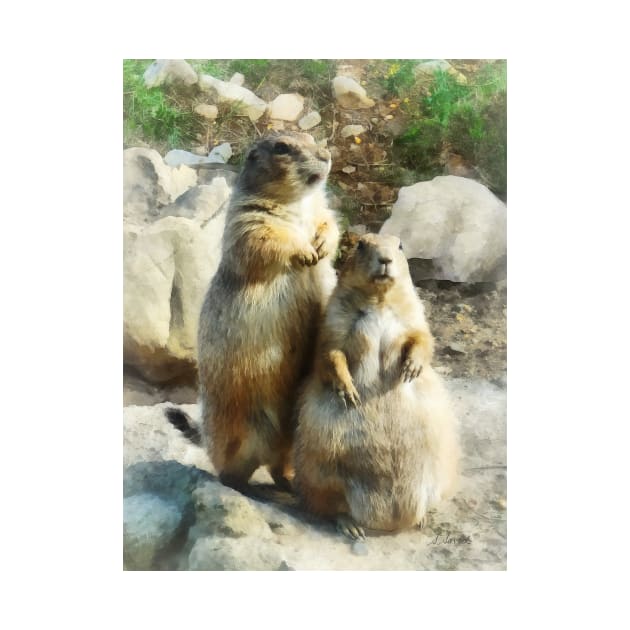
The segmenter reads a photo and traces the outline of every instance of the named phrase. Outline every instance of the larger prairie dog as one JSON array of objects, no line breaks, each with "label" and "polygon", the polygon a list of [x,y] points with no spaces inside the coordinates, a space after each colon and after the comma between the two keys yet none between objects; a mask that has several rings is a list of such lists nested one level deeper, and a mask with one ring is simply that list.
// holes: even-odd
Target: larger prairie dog
[{"label": "larger prairie dog", "polygon": [[367,234],[362,237],[340,273],[339,282],[330,300],[318,342],[314,373],[307,384],[301,400],[295,442],[295,485],[307,508],[316,513],[337,518],[339,530],[352,537],[364,536],[363,528],[391,531],[423,523],[427,510],[454,491],[457,474],[459,451],[456,424],[443,383],[431,366],[433,339],[409,274],[408,265],[398,237]]},{"label": "larger prairie dog", "polygon": [[336,281],[336,275],[331,262],[337,248],[339,232],[334,214],[327,206],[324,187],[331,165],[329,151],[317,146],[309,134],[270,135],[257,142],[249,151],[228,210],[220,265],[210,285],[201,310],[198,335],[198,360],[203,429],[208,438],[210,457],[224,484],[241,488],[260,465],[267,466],[276,484],[287,487],[291,472],[290,452],[294,429],[294,410],[296,394],[311,362],[319,322]]}]

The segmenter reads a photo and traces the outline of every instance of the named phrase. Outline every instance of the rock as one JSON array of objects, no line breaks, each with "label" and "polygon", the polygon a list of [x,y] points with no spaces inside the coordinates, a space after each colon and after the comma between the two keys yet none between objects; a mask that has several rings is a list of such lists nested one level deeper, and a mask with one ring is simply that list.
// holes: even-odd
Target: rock
[{"label": "rock", "polygon": [[435,270],[431,278],[462,282],[496,281],[505,277],[506,244],[506,206],[483,185],[470,179],[453,176],[438,176],[432,180],[401,188],[390,218],[383,225],[380,232],[384,234],[392,234],[401,238],[408,259],[429,259],[433,261]]},{"label": "rock", "polygon": [[193,69],[185,60],[163,60],[155,60],[147,69],[143,76],[146,87],[151,88],[165,84],[180,83],[189,86],[197,83],[198,79],[196,72]]},{"label": "rock", "polygon": [[463,344],[452,342],[445,346],[445,350],[448,354],[459,355],[465,355],[467,352]]},{"label": "rock", "polygon": [[342,128],[340,133],[341,137],[345,139],[351,136],[358,136],[366,131],[365,127],[361,125],[347,125]]},{"label": "rock", "polygon": [[[181,447],[181,443],[191,444],[165,419],[164,410],[170,403],[148,407],[125,408],[124,413],[124,462],[134,462],[125,464],[123,479],[123,488],[125,497],[148,493],[157,496],[174,505],[184,514],[190,510],[191,516],[194,510],[192,492],[199,483],[209,479],[210,475],[193,462],[184,465],[178,461],[185,452]],[[152,417],[152,422],[137,425],[137,429],[143,429],[145,433],[136,432],[133,442],[128,441],[129,418],[138,415],[145,418]],[[171,444],[163,450],[146,447],[142,440],[150,440],[160,433],[168,433]],[[171,452],[172,460],[162,458],[168,456],[167,450]],[[197,405],[181,405],[186,410]],[[167,426],[167,431],[162,431],[163,426]]]},{"label": "rock", "polygon": [[214,148],[207,156],[200,156],[187,151],[177,149],[169,151],[164,158],[164,162],[171,167],[177,167],[183,164],[188,166],[207,163],[226,163],[232,155],[231,147],[229,143],[224,143]]},{"label": "rock", "polygon": [[352,544],[352,553],[359,556],[367,556],[369,552],[367,545],[364,541],[358,540]]},{"label": "rock", "polygon": [[174,168],[167,165],[156,150],[144,148],[129,148],[123,151],[123,217],[126,222],[138,225],[143,225],[159,216],[159,208],[170,203],[188,189],[197,183],[197,176],[195,171],[185,166]]},{"label": "rock", "polygon": [[194,109],[194,112],[203,117],[209,120],[215,120],[218,115],[218,106],[214,105],[202,103],[197,105]]},{"label": "rock", "polygon": [[231,83],[239,86],[243,86],[244,84],[245,78],[243,74],[237,72],[232,75],[232,76],[229,81]]},{"label": "rock", "polygon": [[345,76],[338,76],[333,79],[332,84],[333,94],[339,105],[346,108],[353,109],[372,108],[375,103],[372,99],[368,98],[365,89],[351,77]]},{"label": "rock", "polygon": [[349,166],[346,166],[341,169],[342,171],[343,172],[347,174],[351,174],[355,172],[356,171],[356,167],[351,165],[347,165]]},{"label": "rock", "polygon": [[225,82],[208,75],[202,74],[199,78],[199,87],[204,91],[215,92],[219,102],[236,103],[242,103],[245,114],[253,121],[258,120],[265,112],[267,108],[267,103],[258,97],[251,91],[235,83]]},{"label": "rock", "polygon": [[176,505],[151,494],[139,494],[124,499],[123,508],[123,557],[125,569],[140,570],[149,570],[153,567],[158,553],[166,548],[176,534],[182,518],[182,514]]},{"label": "rock", "polygon": [[238,172],[232,169],[212,168],[202,168],[204,167],[198,169],[198,181],[199,185],[210,185],[215,178],[220,178],[224,179],[228,186],[232,189],[235,184],[238,177]]},{"label": "rock", "polygon": [[298,122],[298,126],[303,130],[307,130],[313,128],[321,122],[321,115],[316,111],[311,111],[300,119]]},{"label": "rock", "polygon": [[187,568],[191,570],[216,571],[233,571],[242,570],[253,571],[258,570],[262,571],[279,570],[284,560],[281,556],[278,549],[269,545],[263,546],[255,539],[236,539],[209,536],[197,539],[189,553]]},{"label": "rock", "polygon": [[232,151],[230,143],[225,142],[219,145],[218,145],[212,149],[208,156],[208,161],[219,163],[217,162],[227,163],[232,156]]},{"label": "rock", "polygon": [[231,193],[224,179],[216,177],[211,185],[213,189],[192,192],[178,204],[165,210],[165,214],[170,212],[177,216],[166,216],[143,228],[133,225],[124,225],[124,257],[123,262],[124,284],[123,307],[124,363],[134,367],[151,382],[165,382],[180,375],[195,373],[197,323],[203,298],[220,260],[226,203]]},{"label": "rock", "polygon": [[208,481],[199,486],[193,492],[193,497],[196,515],[196,526],[211,535],[224,536],[231,538],[241,538],[247,536],[251,536],[261,540],[273,539],[273,534],[269,526],[258,510],[254,507],[255,503],[238,492],[224,486],[218,482]]},{"label": "rock", "polygon": [[442,59],[431,60],[420,63],[414,69],[414,74],[425,74],[432,75],[438,71],[446,72],[455,77],[458,83],[463,84],[467,84],[467,78],[459,72],[448,62]]},{"label": "rock", "polygon": [[229,199],[229,193],[226,189],[228,184],[223,185],[219,180],[215,181],[216,177],[210,185],[199,185],[190,189],[183,194],[173,203],[160,209],[160,217],[172,216],[177,217],[185,217],[189,219],[195,219],[201,223],[211,220],[219,212],[225,209],[224,207]]},{"label": "rock", "polygon": [[276,97],[269,105],[268,113],[270,118],[287,121],[292,121],[296,120],[302,111],[304,106],[304,97],[298,94],[293,93],[291,94],[282,94]]}]

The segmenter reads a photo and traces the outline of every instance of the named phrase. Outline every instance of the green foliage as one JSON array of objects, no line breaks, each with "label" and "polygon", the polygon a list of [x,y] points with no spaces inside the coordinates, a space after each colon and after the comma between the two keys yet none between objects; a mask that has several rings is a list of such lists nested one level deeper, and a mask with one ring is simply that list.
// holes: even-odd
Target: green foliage
[{"label": "green foliage", "polygon": [[231,73],[239,72],[244,75],[247,84],[253,89],[262,83],[266,78],[271,66],[272,61],[265,59],[250,59],[246,60],[233,60],[229,62],[229,69]]},{"label": "green foliage", "polygon": [[151,60],[123,60],[123,78],[124,98],[123,109],[124,131],[124,142],[127,146],[138,140],[160,142],[168,149],[180,147],[184,144],[191,142],[199,125],[198,120],[193,112],[178,106],[174,99],[160,88],[145,88],[143,75]]},{"label": "green foliage", "polygon": [[505,197],[507,189],[506,175],[507,163],[506,135],[507,131],[506,108],[507,71],[504,60],[483,65],[470,83],[460,83],[455,76],[445,72],[436,72],[424,95],[420,95],[412,88],[407,92],[403,91],[400,95],[409,94],[401,107],[408,117],[408,127],[394,140],[394,156],[403,166],[417,171],[422,179],[431,178],[440,171],[440,156],[445,147],[477,166],[497,195]]},{"label": "green foliage", "polygon": [[397,96],[413,87],[415,80],[414,69],[419,60],[407,60],[389,60],[390,64],[386,75],[384,78],[383,84],[389,93]]}]

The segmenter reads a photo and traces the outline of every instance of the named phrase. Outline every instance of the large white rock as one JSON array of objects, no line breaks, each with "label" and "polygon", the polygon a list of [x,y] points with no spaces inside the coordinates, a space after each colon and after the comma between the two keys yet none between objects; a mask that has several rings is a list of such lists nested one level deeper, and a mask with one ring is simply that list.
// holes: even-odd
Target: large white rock
[{"label": "large white rock", "polygon": [[304,97],[295,93],[289,94],[281,94],[274,99],[269,105],[268,112],[270,118],[275,119],[289,121],[294,121],[298,118],[304,107]]},{"label": "large white rock", "polygon": [[398,236],[402,241],[407,258],[432,259],[436,268],[434,278],[462,282],[493,281],[503,278],[505,274],[506,236],[506,205],[481,184],[468,178],[452,176],[438,176],[432,180],[401,188],[390,218],[383,225],[379,232]]},{"label": "large white rock", "polygon": [[195,366],[196,338],[198,318],[205,291],[218,266],[221,255],[221,242],[225,219],[225,209],[231,192],[224,179],[217,177],[195,197],[191,192],[185,201],[166,210],[172,213],[146,226],[124,225],[124,298],[123,305],[124,359],[126,364],[134,366],[149,380],[164,382]]},{"label": "large white rock", "polygon": [[332,81],[333,95],[341,107],[352,109],[356,109],[369,108],[374,106],[375,102],[367,96],[365,89],[351,77],[345,76],[337,76]]},{"label": "large white rock", "polygon": [[253,121],[258,120],[265,112],[267,108],[267,103],[258,97],[251,91],[235,83],[225,82],[208,75],[203,74],[199,76],[199,86],[202,90],[210,92],[215,91],[219,102],[238,103],[242,103],[246,115]]},{"label": "large white rock", "polygon": [[187,166],[181,166],[174,168],[166,164],[158,152],[152,149],[142,148],[128,148],[123,153],[123,215],[126,222],[141,225],[155,219],[159,214],[159,208],[172,202],[184,192],[197,183],[197,174]]},{"label": "large white rock", "polygon": [[184,60],[177,60],[161,59],[153,62],[146,70],[143,76],[146,87],[150,88],[159,86],[163,84],[178,83],[178,82],[188,86],[195,84],[198,80],[197,74],[189,64]]}]

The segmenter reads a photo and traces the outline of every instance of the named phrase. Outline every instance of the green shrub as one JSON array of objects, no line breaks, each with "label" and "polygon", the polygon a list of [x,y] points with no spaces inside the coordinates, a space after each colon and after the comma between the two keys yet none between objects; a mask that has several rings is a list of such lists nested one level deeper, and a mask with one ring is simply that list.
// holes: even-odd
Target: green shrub
[{"label": "green shrub", "polygon": [[[507,131],[506,104],[507,74],[505,61],[483,64],[469,83],[460,83],[455,76],[445,72],[436,72],[424,95],[419,95],[416,86],[401,91],[401,95],[408,94],[401,107],[408,117],[408,126],[394,141],[394,155],[401,165],[416,171],[421,179],[431,178],[440,172],[440,155],[445,147],[460,155],[477,167],[487,183],[497,195],[505,198],[507,189],[506,175],[507,163],[506,135]],[[398,77],[398,70],[392,77]]]}]

